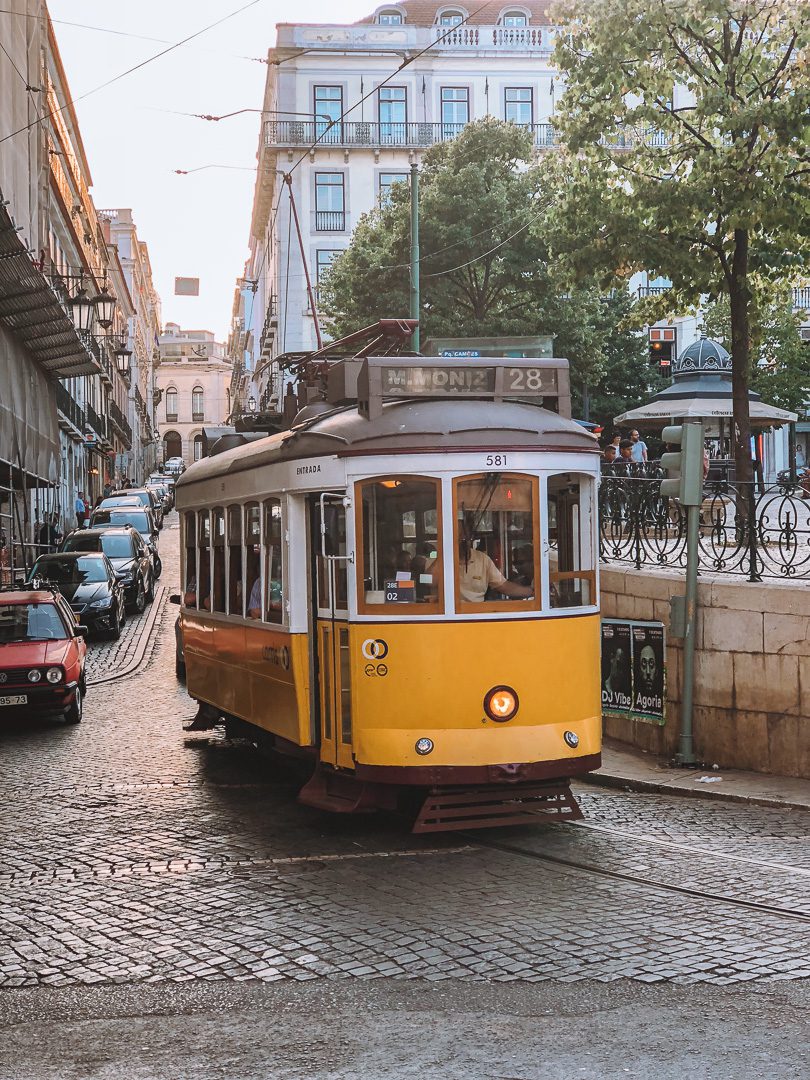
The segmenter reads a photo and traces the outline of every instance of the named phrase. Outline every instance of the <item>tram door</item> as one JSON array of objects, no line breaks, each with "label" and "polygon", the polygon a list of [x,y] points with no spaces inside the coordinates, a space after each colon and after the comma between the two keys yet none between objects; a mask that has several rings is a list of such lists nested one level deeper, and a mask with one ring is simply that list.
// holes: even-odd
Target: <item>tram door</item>
[{"label": "tram door", "polygon": [[313,573],[316,657],[320,722],[321,760],[331,764],[349,768],[353,767],[352,748],[352,714],[347,582],[349,557],[346,539],[346,508],[341,494],[324,493],[313,498],[311,509],[311,535],[314,569]]}]

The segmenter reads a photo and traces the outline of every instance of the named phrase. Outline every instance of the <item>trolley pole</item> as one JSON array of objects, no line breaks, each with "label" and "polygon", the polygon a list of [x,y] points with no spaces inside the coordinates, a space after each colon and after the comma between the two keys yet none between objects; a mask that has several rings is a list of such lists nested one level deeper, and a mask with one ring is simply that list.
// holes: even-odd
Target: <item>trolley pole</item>
[{"label": "trolley pole", "polygon": [[410,276],[410,318],[417,321],[417,325],[412,338],[415,353],[420,353],[420,329],[418,322],[420,316],[420,262],[419,239],[419,173],[417,163],[413,162],[410,167],[411,225]]}]

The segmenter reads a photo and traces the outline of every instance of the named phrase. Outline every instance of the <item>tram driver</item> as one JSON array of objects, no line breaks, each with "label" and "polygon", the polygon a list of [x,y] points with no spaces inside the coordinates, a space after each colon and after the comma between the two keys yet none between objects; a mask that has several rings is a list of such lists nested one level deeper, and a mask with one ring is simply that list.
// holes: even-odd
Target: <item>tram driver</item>
[{"label": "tram driver", "polygon": [[524,585],[517,581],[511,581],[506,578],[487,554],[474,546],[471,537],[465,534],[459,538],[459,589],[461,597],[465,602],[480,603],[486,601],[488,589],[511,598],[526,599],[533,597],[534,590],[532,585]]}]

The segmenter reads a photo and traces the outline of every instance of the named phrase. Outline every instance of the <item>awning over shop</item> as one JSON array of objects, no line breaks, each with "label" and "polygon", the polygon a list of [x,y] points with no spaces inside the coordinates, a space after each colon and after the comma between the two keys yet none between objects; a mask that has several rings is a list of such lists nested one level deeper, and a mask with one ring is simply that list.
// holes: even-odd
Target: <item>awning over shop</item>
[{"label": "awning over shop", "polygon": [[[0,461],[9,464],[16,474],[26,473],[26,486],[40,486],[58,481],[59,437],[54,386],[12,334],[0,324]],[[18,476],[13,486],[22,486],[22,477]]]},{"label": "awning over shop", "polygon": [[47,374],[56,377],[68,377],[87,374],[101,374],[102,367],[98,359],[90,353],[79,337],[67,305],[67,295],[61,296],[45,275],[40,271],[22,242],[0,192],[0,321],[28,351]]}]

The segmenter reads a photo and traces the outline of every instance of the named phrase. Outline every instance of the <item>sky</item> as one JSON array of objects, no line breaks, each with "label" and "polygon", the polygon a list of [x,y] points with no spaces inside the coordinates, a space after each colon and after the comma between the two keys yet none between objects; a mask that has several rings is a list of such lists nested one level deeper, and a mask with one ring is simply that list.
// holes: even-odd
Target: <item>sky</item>
[{"label": "sky", "polygon": [[[261,109],[267,66],[252,58],[264,58],[274,43],[276,22],[292,21],[291,5],[277,0],[258,0],[254,5],[179,49],[75,103],[93,182],[92,195],[98,209],[131,208],[140,238],[148,244],[156,287],[161,297],[163,322],[173,321],[188,329],[209,329],[224,341],[229,331],[234,289],[247,255],[260,117],[252,112],[218,122],[207,122],[177,113],[222,114],[244,108]],[[73,99],[166,48],[165,44],[141,36],[174,43],[247,4],[247,0],[47,0]],[[376,0],[298,0],[293,10],[296,23],[353,22],[377,8]],[[175,276],[200,277],[200,297],[174,296]],[[212,164],[231,166],[176,176],[174,169],[189,170]]]}]

